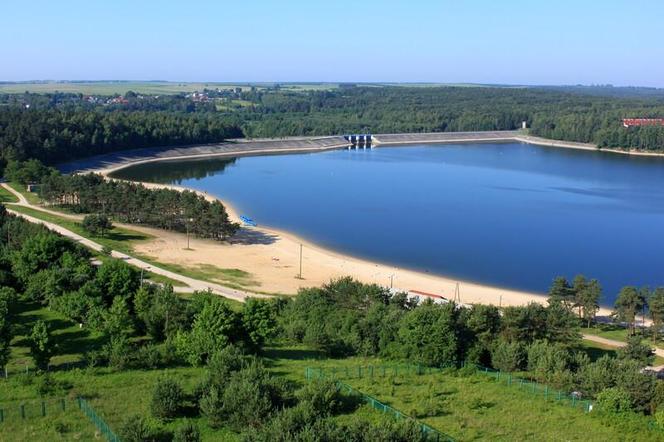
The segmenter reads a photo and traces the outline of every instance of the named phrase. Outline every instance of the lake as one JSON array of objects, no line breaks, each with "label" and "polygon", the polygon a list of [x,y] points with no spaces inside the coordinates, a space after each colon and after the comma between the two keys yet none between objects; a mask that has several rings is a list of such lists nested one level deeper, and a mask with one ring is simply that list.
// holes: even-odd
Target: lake
[{"label": "lake", "polygon": [[241,213],[263,225],[288,230],[322,246],[367,259],[491,285],[544,293],[557,274],[572,278],[579,273],[599,280],[604,289],[603,304],[610,305],[623,285],[664,286],[664,159],[536,146],[522,143],[476,144],[417,145],[353,150],[338,150],[319,153],[148,163],[122,170],[114,176],[130,179],[177,184],[201,190],[227,200]]}]

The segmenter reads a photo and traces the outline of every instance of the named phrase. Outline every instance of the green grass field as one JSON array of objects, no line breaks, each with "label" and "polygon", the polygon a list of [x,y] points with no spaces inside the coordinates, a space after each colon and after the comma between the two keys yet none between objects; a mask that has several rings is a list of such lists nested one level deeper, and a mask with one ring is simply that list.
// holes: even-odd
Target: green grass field
[{"label": "green grass field", "polygon": [[[482,373],[468,374],[462,370],[451,369],[438,373],[418,375],[413,373],[393,375],[388,374],[384,377],[377,375],[343,381],[359,390],[459,440],[577,440],[582,441],[631,440],[651,441],[664,439],[664,433],[646,430],[648,423],[646,417],[640,417],[636,423],[633,419],[622,421],[616,416],[612,423],[593,413],[586,413],[581,409],[558,403],[553,399],[546,400],[541,394],[533,394],[527,387],[519,388],[516,383],[509,387],[504,377],[502,382]],[[619,431],[613,425],[621,424]]]},{"label": "green grass field", "polygon": [[[376,376],[359,378],[341,379],[355,388],[460,440],[633,440],[664,440],[664,434],[647,430],[647,418],[641,416],[624,423],[617,417],[612,424],[599,417],[530,393],[528,389],[506,384],[482,373],[472,375],[460,369],[421,375],[403,372],[379,376],[376,369]],[[61,399],[83,396],[112,428],[117,428],[127,416],[136,413],[148,416],[152,391],[157,381],[166,376],[180,381],[187,392],[191,393],[205,375],[204,368],[178,367],[156,370],[129,370],[118,372],[108,368],[79,368],[67,371],[55,371],[50,374],[59,387],[52,393],[40,396],[40,380],[20,373],[25,365],[31,366],[26,339],[28,324],[40,317],[48,322],[58,347],[58,355],[53,358],[54,365],[81,360],[85,351],[99,346],[99,337],[65,319],[57,313],[35,304],[21,303],[18,318],[18,334],[13,341],[9,380],[0,380],[0,407],[13,413],[0,434],[12,434],[12,440],[52,440],[90,440],[91,429],[86,418],[70,405],[64,413],[57,409]],[[346,366],[352,374],[358,366],[379,366],[385,362],[375,358],[330,359],[319,352],[303,346],[271,346],[263,354],[265,364],[272,373],[300,386],[306,382],[305,371],[307,367],[337,368],[340,376]],[[203,441],[236,441],[239,437],[227,429],[213,430],[208,427],[205,418],[190,414],[202,431]],[[390,418],[367,406],[363,406],[351,414],[334,417],[340,422],[346,422],[359,416],[375,421]],[[28,404],[29,419],[20,420],[17,410],[21,403]],[[40,417],[40,403],[43,399],[49,403],[47,419]],[[184,417],[164,424],[163,428],[172,430],[181,424]]]},{"label": "green grass field", "polygon": [[0,203],[14,203],[18,202],[18,198],[13,194],[9,191],[3,187],[0,187]]},{"label": "green grass field", "polygon": [[103,236],[96,235],[92,235],[86,231],[78,221],[27,207],[23,206],[9,206],[9,208],[17,212],[25,214],[41,220],[57,224],[75,233],[92,240],[100,244],[125,253],[131,253],[133,244],[137,242],[153,239],[150,235],[121,227],[114,227]]},{"label": "green grass field", "polygon": [[[41,200],[38,194],[32,192],[28,192],[25,185],[18,183],[12,182],[7,184],[14,190],[22,195],[27,199],[30,204],[41,204]],[[2,189],[5,191],[7,189]]]},{"label": "green grass field", "polygon": [[[129,91],[145,94],[152,94],[159,95],[185,93],[197,91],[201,91],[206,88],[211,89],[219,88],[226,89],[239,87],[246,91],[252,87],[263,88],[273,86],[277,83],[250,83],[196,82],[163,82],[159,81],[151,82],[134,81],[84,82],[52,82],[0,83],[0,93],[13,94],[18,94],[26,92],[37,93],[48,93],[59,92],[80,93],[88,95],[122,95]],[[326,90],[338,87],[337,83],[279,83],[283,89],[298,90]]]}]

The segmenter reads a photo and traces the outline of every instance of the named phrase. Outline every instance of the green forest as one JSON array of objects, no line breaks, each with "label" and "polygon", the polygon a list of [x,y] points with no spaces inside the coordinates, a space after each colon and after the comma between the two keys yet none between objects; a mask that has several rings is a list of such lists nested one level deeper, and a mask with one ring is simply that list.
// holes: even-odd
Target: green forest
[{"label": "green forest", "polygon": [[[570,395],[595,400],[594,412],[586,417],[581,410],[568,410],[602,433],[654,440],[660,435],[649,426],[649,416],[664,417],[664,384],[641,367],[653,359],[652,350],[635,338],[613,356],[590,354],[581,344],[581,319],[577,309],[595,311],[599,285],[578,276],[572,285],[561,278],[554,281],[547,306],[534,303],[521,307],[471,306],[420,302],[376,285],[363,284],[348,278],[337,279],[322,287],[302,289],[295,298],[251,299],[239,306],[202,291],[186,297],[175,294],[172,287],[143,281],[138,271],[122,261],[105,257],[100,264],[92,264],[90,252],[57,234],[0,211],[0,365],[11,367],[11,377],[2,380],[4,401],[22,397],[57,397],[81,393],[114,419],[113,429],[123,441],[198,441],[204,433],[208,440],[275,441],[430,441],[413,419],[395,420],[362,408],[358,397],[343,392],[332,379],[295,383],[291,363],[302,377],[298,357],[274,358],[285,349],[317,357],[303,363],[342,364],[358,360],[406,362],[421,367],[450,367],[442,375],[472,383],[486,382],[467,367],[475,364],[521,374]],[[121,385],[146,376],[155,373],[144,389],[144,407],[126,412],[111,386],[93,392],[89,388],[109,377],[127,374]],[[445,416],[445,399],[423,399],[420,418]],[[33,369],[23,375],[15,371],[19,348],[25,348]],[[627,289],[616,309],[629,316],[634,294]],[[71,430],[64,422],[56,431],[65,439]],[[72,352],[81,354],[75,361],[61,359]],[[366,388],[376,388],[388,379],[372,381]],[[535,412],[534,421],[545,418]],[[69,334],[57,333],[66,326]]]},{"label": "green forest", "polygon": [[648,117],[664,117],[664,99],[659,93],[602,93],[586,88],[426,87],[348,85],[329,90],[288,90],[277,87],[245,89],[237,92],[205,90],[205,101],[195,101],[186,94],[155,96],[128,92],[120,103],[108,102],[113,97],[89,97],[74,93],[26,94],[0,94],[0,161],[38,159],[50,164],[87,156],[133,148],[211,143],[239,137],[278,137],[296,135],[336,135],[358,131],[378,133],[497,130],[517,130],[525,120],[532,134],[553,139],[595,143],[598,147],[629,148],[657,151],[664,149],[664,127],[628,128],[622,126],[621,118]]}]

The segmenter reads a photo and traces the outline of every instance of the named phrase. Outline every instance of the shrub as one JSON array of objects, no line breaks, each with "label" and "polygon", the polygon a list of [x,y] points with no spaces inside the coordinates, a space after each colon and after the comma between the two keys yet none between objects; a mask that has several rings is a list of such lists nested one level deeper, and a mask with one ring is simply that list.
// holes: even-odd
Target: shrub
[{"label": "shrub", "polygon": [[37,378],[37,383],[36,388],[38,395],[43,396],[64,395],[64,393],[72,388],[72,386],[69,382],[63,381],[58,381],[48,374],[43,374]]},{"label": "shrub", "polygon": [[620,413],[632,410],[630,397],[626,392],[618,388],[612,387],[604,390],[597,395],[596,401],[596,405],[600,410],[611,413]]},{"label": "shrub", "polygon": [[113,336],[110,341],[103,348],[106,359],[111,367],[119,371],[123,370],[129,367],[131,360],[132,351],[128,339],[124,336]]},{"label": "shrub", "polygon": [[179,426],[174,432],[172,442],[199,442],[201,439],[200,432],[197,426],[193,422],[186,421],[183,425]]},{"label": "shrub", "polygon": [[315,380],[310,382],[297,392],[296,396],[300,401],[309,403],[313,412],[318,416],[326,416],[335,414],[340,408],[342,404],[342,396],[334,382],[325,380]]},{"label": "shrub", "polygon": [[158,347],[152,344],[147,344],[140,347],[134,352],[131,365],[136,368],[143,369],[157,369],[162,363],[162,356]]},{"label": "shrub", "polygon": [[207,386],[208,390],[203,392],[199,403],[200,413],[207,417],[209,426],[213,428],[218,428],[222,426],[224,421],[224,415],[223,390],[221,390],[215,386]]},{"label": "shrub", "polygon": [[492,362],[494,367],[502,371],[508,372],[517,371],[523,367],[524,359],[524,353],[523,346],[517,342],[508,342],[504,340],[498,340],[494,346],[492,353]]},{"label": "shrub", "polygon": [[171,379],[164,379],[158,381],[152,396],[151,405],[151,411],[153,416],[162,419],[170,419],[176,417],[181,409],[185,396],[180,384]]},{"label": "shrub", "polygon": [[141,415],[131,415],[122,422],[118,429],[117,433],[121,441],[126,442],[142,442],[149,441],[152,435],[151,430],[146,420]]}]

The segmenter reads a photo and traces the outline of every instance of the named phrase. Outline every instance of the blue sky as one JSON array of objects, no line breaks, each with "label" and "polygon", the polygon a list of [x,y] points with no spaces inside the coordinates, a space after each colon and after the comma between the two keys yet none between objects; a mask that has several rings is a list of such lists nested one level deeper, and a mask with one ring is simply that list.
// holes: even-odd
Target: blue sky
[{"label": "blue sky", "polygon": [[292,81],[457,82],[525,84],[594,84],[635,85],[664,87],[664,2],[660,0],[629,1],[609,0],[560,0],[545,2],[518,0],[395,1],[385,0],[276,1],[246,0],[242,1],[64,0],[0,0],[0,80],[61,79],[114,79],[194,81]]}]

